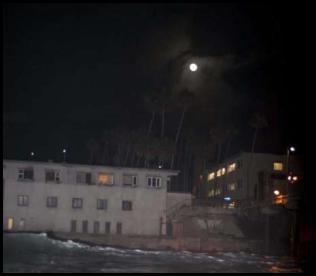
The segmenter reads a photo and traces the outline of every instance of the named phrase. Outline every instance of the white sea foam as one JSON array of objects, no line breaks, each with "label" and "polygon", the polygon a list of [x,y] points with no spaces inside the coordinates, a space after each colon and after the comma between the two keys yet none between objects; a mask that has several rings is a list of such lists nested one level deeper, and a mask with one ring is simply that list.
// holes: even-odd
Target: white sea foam
[{"label": "white sea foam", "polygon": [[47,237],[47,233],[43,233],[45,232],[38,234],[38,235],[43,237]]}]

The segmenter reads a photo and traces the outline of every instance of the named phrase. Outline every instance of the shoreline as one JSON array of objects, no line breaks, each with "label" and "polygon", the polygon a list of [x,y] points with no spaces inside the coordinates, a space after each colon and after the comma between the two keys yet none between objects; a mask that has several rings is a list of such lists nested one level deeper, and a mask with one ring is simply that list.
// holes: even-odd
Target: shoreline
[{"label": "shoreline", "polygon": [[178,252],[185,251],[193,253],[200,253],[213,254],[217,252],[238,252],[242,251],[246,253],[265,254],[261,249],[261,241],[245,241],[244,239],[240,239],[225,237],[210,237],[207,239],[184,237],[175,239],[167,237],[133,236],[117,235],[97,235],[93,234],[71,233],[47,231],[3,231],[3,234],[40,234],[45,233],[48,238],[65,242],[69,241],[69,240],[91,246],[113,247],[118,249],[135,250],[135,249],[147,251],[169,251]]}]

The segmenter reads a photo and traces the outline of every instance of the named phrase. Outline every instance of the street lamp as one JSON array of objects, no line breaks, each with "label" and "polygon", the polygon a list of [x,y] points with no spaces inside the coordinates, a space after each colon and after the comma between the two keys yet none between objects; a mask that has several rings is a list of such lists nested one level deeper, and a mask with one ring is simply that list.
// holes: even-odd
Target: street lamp
[{"label": "street lamp", "polygon": [[66,162],[66,149],[62,149],[64,150],[61,152],[63,152],[64,160],[62,161]]},{"label": "street lamp", "polygon": [[189,67],[190,71],[194,72],[197,71],[198,68],[197,64],[193,63],[191,63]]},{"label": "street lamp", "polygon": [[274,193],[277,197],[280,193],[280,191],[279,190],[275,190]]},{"label": "street lamp", "polygon": [[[289,176],[289,164],[290,152],[295,152],[295,147],[291,146],[292,147],[288,147],[287,150],[286,165],[286,175]],[[287,195],[289,192],[289,187],[287,182]]]}]

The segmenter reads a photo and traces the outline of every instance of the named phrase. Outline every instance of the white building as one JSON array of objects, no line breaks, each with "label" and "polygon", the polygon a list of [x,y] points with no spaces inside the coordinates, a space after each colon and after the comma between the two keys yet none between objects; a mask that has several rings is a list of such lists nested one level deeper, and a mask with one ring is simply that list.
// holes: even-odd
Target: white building
[{"label": "white building", "polygon": [[49,231],[108,234],[144,235],[165,235],[167,197],[167,182],[170,176],[175,176],[179,172],[170,170],[97,166],[47,162],[38,162],[7,160],[3,160],[3,230],[10,231]]}]

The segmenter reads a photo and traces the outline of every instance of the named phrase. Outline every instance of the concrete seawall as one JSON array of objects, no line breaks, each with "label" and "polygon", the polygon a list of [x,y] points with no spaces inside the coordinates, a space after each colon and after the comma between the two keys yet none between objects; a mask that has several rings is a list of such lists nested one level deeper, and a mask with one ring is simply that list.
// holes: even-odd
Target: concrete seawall
[{"label": "concrete seawall", "polygon": [[260,252],[261,244],[257,241],[251,241],[243,239],[239,239],[226,237],[210,237],[207,239],[185,237],[176,239],[159,237],[132,236],[108,235],[99,235],[89,234],[73,233],[53,232],[49,232],[48,237],[61,240],[71,240],[91,245],[106,246],[131,249],[160,250],[188,251],[195,252],[203,252],[210,253],[216,251],[227,251],[231,252],[238,251],[243,251]]}]

